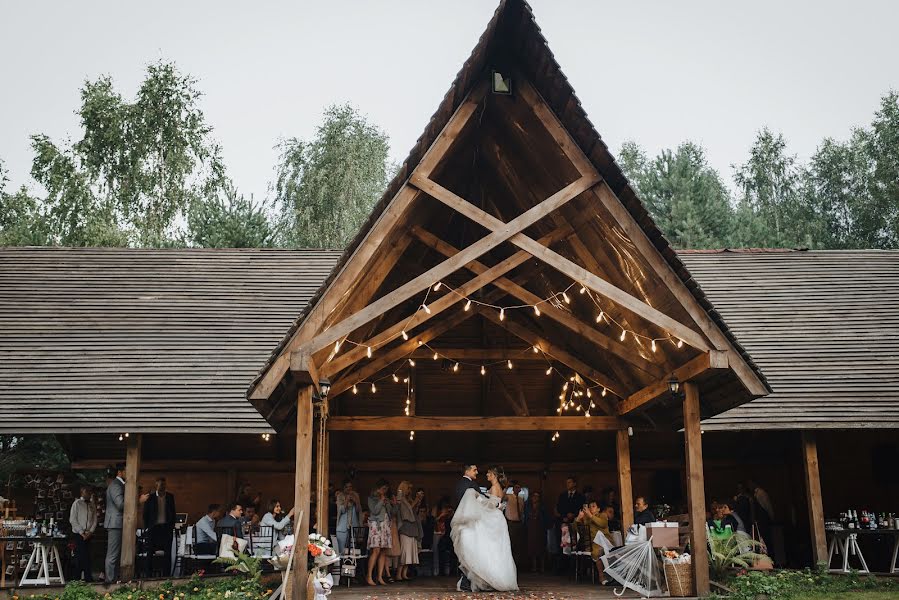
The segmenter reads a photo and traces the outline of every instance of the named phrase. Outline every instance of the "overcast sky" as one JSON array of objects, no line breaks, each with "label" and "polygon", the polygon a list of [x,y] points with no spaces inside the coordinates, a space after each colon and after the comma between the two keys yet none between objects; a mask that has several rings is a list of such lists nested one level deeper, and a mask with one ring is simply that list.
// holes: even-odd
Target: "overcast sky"
[{"label": "overcast sky", "polygon": [[[272,176],[278,138],[311,135],[326,105],[349,100],[389,134],[394,160],[404,159],[492,15],[497,3],[489,0],[401,1],[158,1],[153,2],[4,0],[0,8],[0,156],[7,164],[14,184],[26,183],[31,159],[28,136],[40,132],[58,140],[78,136],[79,89],[84,80],[110,74],[125,97],[132,97],[150,61],[171,60],[199,80],[205,114],[224,150],[227,166],[241,192],[264,196]],[[853,126],[868,125],[882,95],[899,84],[899,1],[868,1],[622,2],[531,0],[537,21],[590,117],[613,151],[632,138],[653,153],[689,138],[706,146],[713,165],[730,180],[732,164],[742,162],[757,130],[766,125],[787,135],[791,151],[805,159],[825,135],[845,139]]]}]

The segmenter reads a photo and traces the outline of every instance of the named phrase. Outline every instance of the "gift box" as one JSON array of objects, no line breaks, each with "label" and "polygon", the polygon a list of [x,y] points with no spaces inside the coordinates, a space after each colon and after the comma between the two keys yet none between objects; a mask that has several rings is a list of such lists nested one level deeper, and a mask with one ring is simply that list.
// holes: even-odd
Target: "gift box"
[{"label": "gift box", "polygon": [[646,525],[646,534],[647,538],[651,538],[653,548],[672,548],[679,547],[679,531],[677,522],[668,523],[666,522],[653,522]]}]

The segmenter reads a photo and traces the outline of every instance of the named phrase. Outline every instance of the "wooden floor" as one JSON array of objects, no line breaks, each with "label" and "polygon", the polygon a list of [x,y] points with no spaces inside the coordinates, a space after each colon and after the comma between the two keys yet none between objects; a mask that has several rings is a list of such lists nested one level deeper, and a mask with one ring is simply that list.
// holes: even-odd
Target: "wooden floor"
[{"label": "wooden floor", "polygon": [[[520,591],[515,593],[492,592],[488,593],[460,593],[455,591],[456,579],[448,577],[423,577],[411,582],[374,587],[354,585],[348,589],[345,584],[332,590],[331,600],[450,600],[454,599],[479,600],[499,600],[503,598],[518,598],[530,600],[564,600],[611,599],[616,597],[611,586],[600,586],[587,583],[575,583],[572,579],[562,576],[522,574],[519,578]],[[621,597],[628,598],[639,598],[639,594],[629,591]]]}]

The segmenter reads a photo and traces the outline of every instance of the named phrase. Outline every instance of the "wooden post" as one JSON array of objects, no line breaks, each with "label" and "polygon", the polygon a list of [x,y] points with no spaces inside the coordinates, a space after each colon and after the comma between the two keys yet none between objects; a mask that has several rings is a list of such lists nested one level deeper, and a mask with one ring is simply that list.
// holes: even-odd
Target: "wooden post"
[{"label": "wooden post", "polygon": [[317,441],[316,500],[316,517],[317,533],[325,536],[329,536],[328,525],[329,497],[328,493],[329,473],[329,450],[330,442],[327,427],[328,414],[329,410],[328,399],[326,398],[321,402],[318,423]]},{"label": "wooden post", "polygon": [[824,516],[816,439],[814,431],[801,431],[803,454],[803,462],[808,512],[814,563],[828,562],[828,555],[824,524]]},{"label": "wooden post", "polygon": [[133,580],[135,573],[137,513],[139,504],[138,493],[138,481],[139,477],[142,446],[142,434],[134,433],[127,438],[124,501],[120,563],[120,576],[122,581],[128,581]]},{"label": "wooden post", "polygon": [[631,467],[629,443],[629,433],[627,429],[619,429],[616,433],[616,446],[619,489],[619,496],[621,507],[621,513],[620,518],[622,526],[622,535],[626,535],[628,528],[634,523],[634,502],[632,486]]},{"label": "wooden post", "polygon": [[293,573],[288,600],[306,600],[306,586],[308,577],[306,540],[308,539],[310,524],[311,476],[312,463],[313,409],[312,403],[313,385],[302,385],[299,390],[297,401],[295,491],[294,507],[296,518],[294,530],[296,542],[294,546]]},{"label": "wooden post", "polygon": [[690,517],[690,545],[696,591],[697,596],[707,596],[710,592],[708,547],[706,523],[703,463],[700,417],[699,392],[697,384],[692,382],[684,382],[685,396],[683,403],[684,433],[685,440],[688,510]]}]

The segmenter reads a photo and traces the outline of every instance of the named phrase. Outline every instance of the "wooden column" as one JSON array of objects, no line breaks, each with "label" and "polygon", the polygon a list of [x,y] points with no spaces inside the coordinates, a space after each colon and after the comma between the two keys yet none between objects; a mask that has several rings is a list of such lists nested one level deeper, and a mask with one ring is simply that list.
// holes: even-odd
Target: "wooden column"
[{"label": "wooden column", "polygon": [[628,528],[634,523],[634,502],[632,486],[631,467],[629,443],[629,434],[627,429],[616,431],[616,447],[619,489],[619,496],[621,507],[620,519],[622,524],[622,535],[626,535]]},{"label": "wooden column", "polygon": [[814,563],[828,562],[828,555],[824,524],[824,516],[816,439],[814,431],[802,431],[801,435],[803,455],[803,462],[808,512]]},{"label": "wooden column", "polygon": [[139,477],[142,445],[142,434],[136,433],[130,435],[127,440],[124,500],[124,506],[120,562],[120,577],[122,581],[129,581],[133,579],[135,574],[137,513],[139,507],[138,494],[138,481]]},{"label": "wooden column", "polygon": [[330,446],[329,433],[327,429],[327,422],[329,414],[329,402],[327,398],[321,403],[317,427],[316,498],[316,516],[317,532],[325,536],[329,536],[328,525],[329,497],[328,493],[329,473],[329,450]]},{"label": "wooden column", "polygon": [[684,431],[686,459],[686,473],[688,504],[688,510],[690,517],[690,545],[696,591],[697,596],[705,596],[710,593],[708,548],[706,522],[703,463],[700,418],[699,391],[697,384],[690,382],[684,383],[685,397],[683,403]]},{"label": "wooden column", "polygon": [[312,463],[313,414],[312,397],[314,388],[310,385],[302,385],[299,390],[297,400],[295,487],[295,497],[294,504],[295,512],[294,533],[297,542],[294,546],[293,573],[288,600],[306,600],[306,583],[308,578],[306,541],[309,533]]}]

